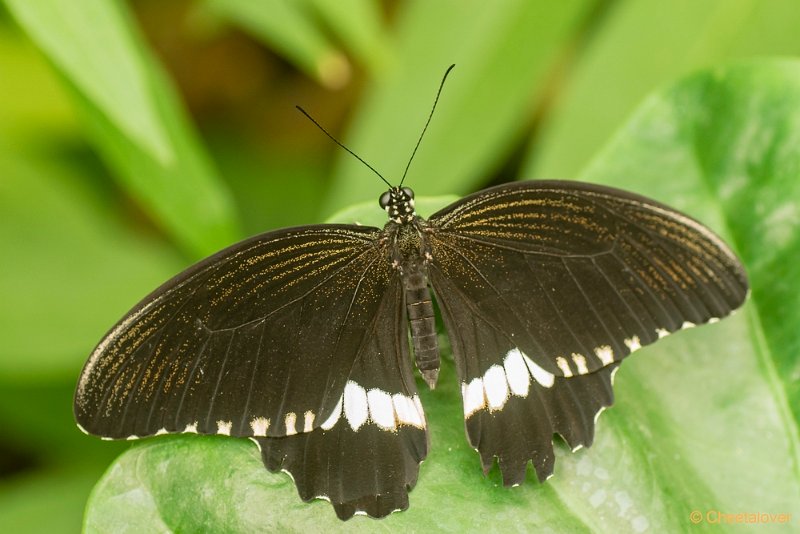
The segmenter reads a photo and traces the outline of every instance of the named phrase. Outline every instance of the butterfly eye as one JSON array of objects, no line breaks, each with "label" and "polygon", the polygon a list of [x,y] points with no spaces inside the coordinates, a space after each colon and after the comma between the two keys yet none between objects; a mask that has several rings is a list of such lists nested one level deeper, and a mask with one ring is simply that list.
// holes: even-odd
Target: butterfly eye
[{"label": "butterfly eye", "polygon": [[382,209],[386,209],[390,204],[391,200],[391,193],[390,191],[386,191],[380,196],[379,200],[379,204]]},{"label": "butterfly eye", "polygon": [[414,198],[414,193],[412,189],[408,187],[403,187],[401,190],[406,196],[409,200]]}]

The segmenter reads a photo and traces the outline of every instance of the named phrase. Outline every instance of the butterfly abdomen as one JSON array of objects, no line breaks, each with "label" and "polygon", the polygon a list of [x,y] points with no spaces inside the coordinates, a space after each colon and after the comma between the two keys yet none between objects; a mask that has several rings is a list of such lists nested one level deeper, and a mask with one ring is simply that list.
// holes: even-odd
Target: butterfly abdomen
[{"label": "butterfly abdomen", "polygon": [[406,303],[407,315],[410,326],[416,365],[430,387],[435,388],[440,362],[434,310],[424,271],[415,261],[405,268],[403,273]]}]

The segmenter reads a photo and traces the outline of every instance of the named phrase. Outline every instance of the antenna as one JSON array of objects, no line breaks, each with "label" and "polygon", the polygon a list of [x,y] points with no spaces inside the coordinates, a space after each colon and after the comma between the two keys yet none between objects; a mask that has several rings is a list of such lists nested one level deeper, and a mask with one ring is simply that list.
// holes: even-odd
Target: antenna
[{"label": "antenna", "polygon": [[353,156],[371,170],[383,181],[391,188],[393,187],[378,171],[347,147],[340,142],[324,128],[301,107],[297,104],[295,107],[303,114],[334,142]]},{"label": "antenna", "polygon": [[[423,137],[431,120],[443,88],[445,82],[450,72],[456,65],[452,64],[447,69],[442,79],[435,98],[433,106],[420,136],[405,169],[398,187],[402,186],[411,164]],[[357,159],[379,177],[385,183],[391,188],[394,188],[376,169],[339,141],[322,126],[301,107],[297,104],[295,107],[335,143]]]},{"label": "antenna", "polygon": [[447,77],[451,71],[455,66],[455,64],[451,64],[447,69],[443,77],[436,95],[434,103],[426,123],[414,149],[403,174],[401,179],[400,186],[402,185],[418,148],[430,122],[434,112]]}]

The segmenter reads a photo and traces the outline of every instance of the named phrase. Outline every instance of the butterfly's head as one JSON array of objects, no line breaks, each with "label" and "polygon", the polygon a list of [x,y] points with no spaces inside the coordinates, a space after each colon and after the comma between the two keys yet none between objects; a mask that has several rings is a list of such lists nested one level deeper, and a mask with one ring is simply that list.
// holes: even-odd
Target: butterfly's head
[{"label": "butterfly's head", "polygon": [[411,222],[416,215],[414,201],[414,192],[408,187],[393,187],[382,194],[379,199],[379,205],[388,213],[390,220],[400,224]]}]

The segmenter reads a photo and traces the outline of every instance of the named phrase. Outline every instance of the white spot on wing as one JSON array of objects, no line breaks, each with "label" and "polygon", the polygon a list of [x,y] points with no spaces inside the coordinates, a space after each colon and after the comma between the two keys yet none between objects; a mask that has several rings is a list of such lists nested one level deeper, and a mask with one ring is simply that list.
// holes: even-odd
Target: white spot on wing
[{"label": "white spot on wing", "polygon": [[313,431],[313,424],[315,419],[315,415],[311,410],[304,412],[304,423],[303,432],[307,433]]},{"label": "white spot on wing", "polygon": [[294,412],[288,412],[285,416],[285,421],[284,421],[286,429],[286,435],[289,436],[297,434],[296,427],[296,421],[297,417]]},{"label": "white spot on wing", "polygon": [[217,434],[222,435],[230,435],[232,427],[232,421],[225,421],[219,420],[216,422],[217,426]]},{"label": "white spot on wing", "polygon": [[579,374],[583,375],[588,374],[588,370],[585,357],[581,354],[573,353],[572,355],[572,359],[576,367]]},{"label": "white spot on wing", "polygon": [[631,353],[641,348],[640,340],[639,340],[638,336],[632,336],[632,338],[623,340],[625,344],[629,349]]},{"label": "white spot on wing", "polygon": [[492,365],[485,373],[483,379],[483,383],[490,411],[495,410],[503,407],[509,396],[509,390],[503,367],[496,365]]},{"label": "white spot on wing", "polygon": [[392,398],[394,408],[397,418],[400,423],[414,426],[420,428],[424,428],[424,425],[421,413],[417,411],[417,407],[413,399],[399,393],[393,395]]},{"label": "white spot on wing", "polygon": [[681,329],[687,329],[692,328],[696,326],[696,324],[688,321],[686,321],[681,325]]},{"label": "white spot on wing", "polygon": [[562,372],[565,378],[569,378],[573,376],[573,374],[571,369],[566,358],[560,356],[556,358],[556,363],[559,368]]},{"label": "white spot on wing", "polygon": [[608,365],[614,362],[614,356],[613,351],[610,346],[606,345],[595,347],[594,351],[596,355],[604,365]]},{"label": "white spot on wing", "polygon": [[716,317],[710,317],[707,322],[709,324],[714,324],[720,321],[720,319]]},{"label": "white spot on wing", "polygon": [[475,412],[485,407],[486,401],[484,392],[483,383],[481,378],[475,378],[468,384],[462,384],[462,393],[465,418],[468,417]]},{"label": "white spot on wing", "polygon": [[553,386],[555,376],[541,367],[534,362],[526,355],[522,352],[522,356],[531,374],[538,383],[544,387],[549,388]]},{"label": "white spot on wing", "polygon": [[669,335],[669,331],[666,331],[668,330],[661,328],[659,328],[655,330],[657,334],[659,339],[665,337]]},{"label": "white spot on wing", "polygon": [[346,419],[354,431],[358,430],[368,419],[368,404],[366,392],[363,387],[351,380],[347,383],[344,393],[344,411]]},{"label": "white spot on wing", "polygon": [[131,435],[126,438],[126,439],[131,441],[140,439],[139,436],[135,435]]},{"label": "white spot on wing", "polygon": [[156,436],[168,434],[168,431],[165,429],[167,428],[161,427],[155,434]]},{"label": "white spot on wing", "polygon": [[255,417],[250,422],[250,426],[252,430],[254,436],[265,437],[271,421],[267,418],[261,417]]},{"label": "white spot on wing", "polygon": [[89,435],[89,432],[83,427],[79,424],[77,424],[78,429],[83,433],[87,435]]},{"label": "white spot on wing", "polygon": [[324,430],[330,430],[338,421],[341,415],[343,402],[343,396],[339,398],[339,399],[333,411],[325,422],[320,426]]},{"label": "white spot on wing", "polygon": [[198,424],[196,420],[195,422],[191,424],[187,424],[184,430],[183,429],[183,433],[197,433],[197,426]]},{"label": "white spot on wing", "polygon": [[504,363],[506,378],[513,394],[522,397],[527,397],[529,390],[531,376],[519,350],[517,349],[511,349],[505,358]]},{"label": "white spot on wing", "polygon": [[414,395],[412,400],[422,423],[422,427],[425,428],[425,420],[424,411],[422,406],[421,401],[418,395]]},{"label": "white spot on wing", "polygon": [[393,431],[396,429],[395,415],[391,396],[387,393],[379,389],[372,389],[367,392],[367,398],[369,406],[370,419],[378,426],[383,429]]}]

